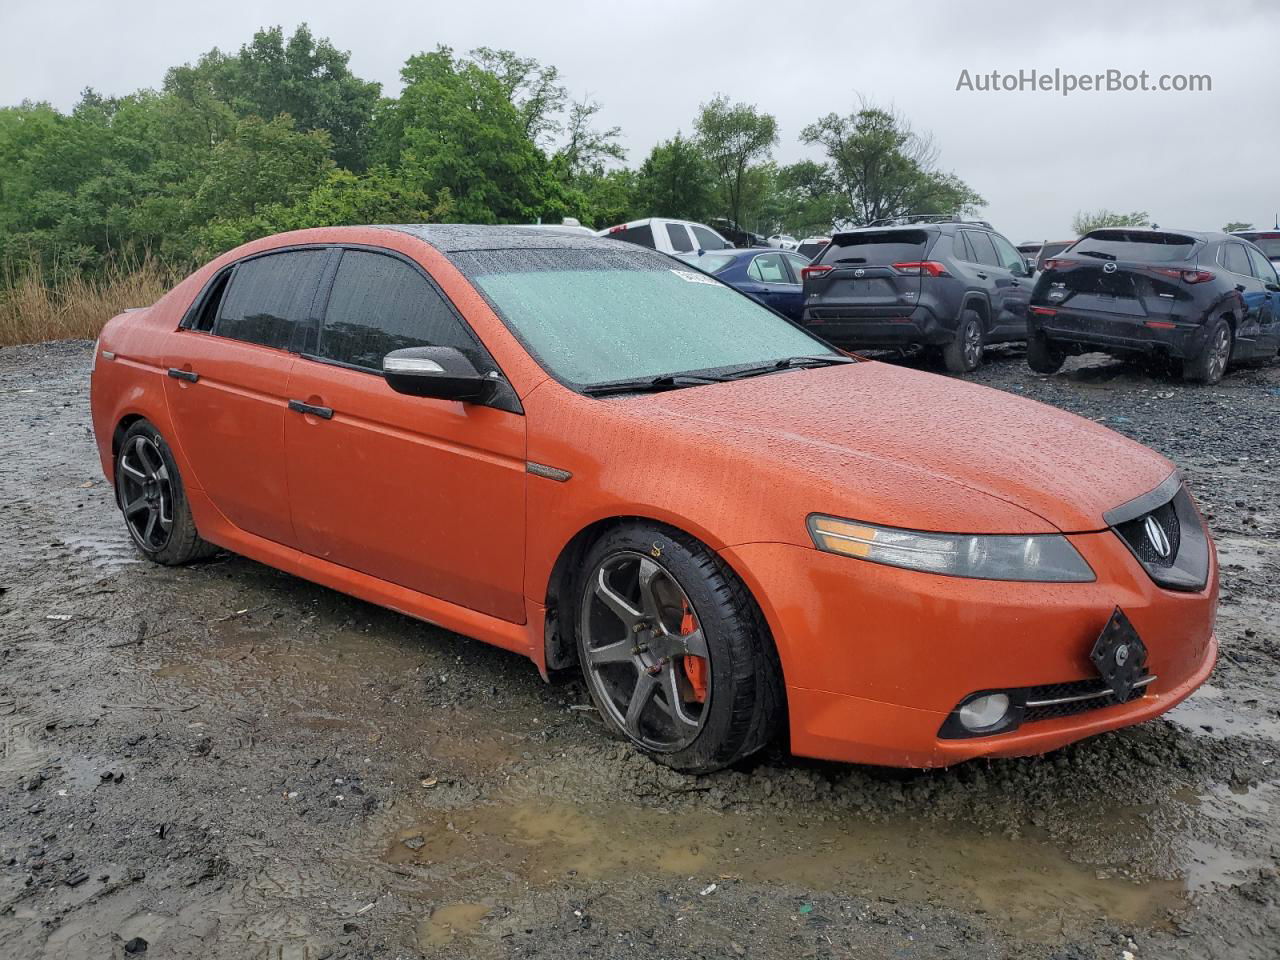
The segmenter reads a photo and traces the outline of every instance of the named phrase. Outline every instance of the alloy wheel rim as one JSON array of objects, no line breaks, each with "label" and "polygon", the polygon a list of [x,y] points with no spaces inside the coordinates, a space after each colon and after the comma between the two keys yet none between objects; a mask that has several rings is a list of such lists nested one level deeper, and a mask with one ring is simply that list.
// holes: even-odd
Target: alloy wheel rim
[{"label": "alloy wheel rim", "polygon": [[967,362],[971,365],[976,365],[980,356],[981,346],[981,332],[977,322],[971,321],[967,326],[965,332],[965,354]]},{"label": "alloy wheel rim", "polygon": [[120,454],[118,476],[119,499],[130,534],[139,545],[150,552],[163,549],[168,543],[173,528],[173,488],[169,472],[157,445],[149,437],[139,436],[133,439]]},{"label": "alloy wheel rim", "polygon": [[582,600],[580,618],[587,677],[599,702],[630,739],[652,750],[675,753],[691,744],[701,732],[709,715],[711,692],[711,668],[705,635],[686,593],[668,570],[651,557],[631,551],[620,551],[605,558],[592,570]]},{"label": "alloy wheel rim", "polygon": [[1230,348],[1229,332],[1224,328],[1220,328],[1216,333],[1213,352],[1210,359],[1210,375],[1215,379],[1224,372]]}]

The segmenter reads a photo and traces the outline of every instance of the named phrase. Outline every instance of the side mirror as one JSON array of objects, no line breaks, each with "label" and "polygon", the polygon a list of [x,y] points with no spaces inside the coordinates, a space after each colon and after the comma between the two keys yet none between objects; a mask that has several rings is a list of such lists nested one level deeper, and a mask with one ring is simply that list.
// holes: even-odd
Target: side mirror
[{"label": "side mirror", "polygon": [[407,347],[390,352],[383,358],[383,375],[389,386],[397,392],[408,395],[458,401],[481,402],[489,398],[494,390],[496,381],[480,372],[466,355],[455,347]]}]

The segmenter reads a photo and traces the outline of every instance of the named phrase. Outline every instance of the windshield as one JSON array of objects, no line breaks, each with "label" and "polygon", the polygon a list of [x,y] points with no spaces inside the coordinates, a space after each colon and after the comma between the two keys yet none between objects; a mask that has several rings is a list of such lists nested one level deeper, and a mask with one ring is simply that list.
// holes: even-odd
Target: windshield
[{"label": "windshield", "polygon": [[921,230],[898,230],[876,232],[870,231],[835,235],[821,259],[823,264],[859,264],[882,265],[905,261],[917,261],[923,258],[930,237],[928,232]]},{"label": "windshield", "polygon": [[1068,252],[1072,255],[1082,255],[1104,260],[1119,260],[1157,262],[1168,262],[1186,260],[1195,248],[1195,239],[1186,235],[1167,233],[1158,233],[1146,230],[1132,231],[1120,229],[1094,231],[1076,243]]},{"label": "windshield", "polygon": [[834,355],[832,349],[761,305],[709,276],[658,254],[620,249],[532,249],[456,252],[451,257],[547,371],[561,380],[579,387],[686,372],[717,370],[768,363],[791,357]]}]

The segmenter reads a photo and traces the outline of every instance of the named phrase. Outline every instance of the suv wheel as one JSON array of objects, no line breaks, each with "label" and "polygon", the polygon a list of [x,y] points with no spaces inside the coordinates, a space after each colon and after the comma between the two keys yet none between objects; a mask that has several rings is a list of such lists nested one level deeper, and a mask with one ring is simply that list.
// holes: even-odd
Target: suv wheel
[{"label": "suv wheel", "polygon": [[965,309],[961,314],[955,338],[943,348],[943,359],[948,371],[954,373],[970,372],[978,367],[982,362],[984,349],[983,340],[984,334],[982,320],[979,314],[971,309]]},{"label": "suv wheel", "polygon": [[693,538],[649,523],[629,523],[606,534],[587,551],[577,589],[576,642],[587,687],[610,731],[666,765],[689,773],[706,773],[726,766],[756,751],[771,741],[785,713],[780,668],[764,618],[742,582],[711,552]]},{"label": "suv wheel", "polygon": [[1042,374],[1053,374],[1060,370],[1065,361],[1065,354],[1063,350],[1053,344],[1044,334],[1040,332],[1029,339],[1027,347],[1027,364],[1032,371]]},{"label": "suv wheel", "polygon": [[1229,363],[1233,344],[1233,338],[1230,326],[1225,318],[1219,317],[1209,322],[1204,346],[1196,356],[1187,360],[1184,366],[1184,377],[1188,380],[1205,384],[1216,384],[1221,380]]}]

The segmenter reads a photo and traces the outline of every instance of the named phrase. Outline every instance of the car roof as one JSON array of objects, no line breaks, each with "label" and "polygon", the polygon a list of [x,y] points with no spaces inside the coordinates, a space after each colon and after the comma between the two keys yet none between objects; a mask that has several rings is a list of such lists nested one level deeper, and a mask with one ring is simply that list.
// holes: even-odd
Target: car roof
[{"label": "car roof", "polygon": [[502,249],[616,249],[616,241],[570,231],[521,225],[427,224],[407,225],[378,225],[376,229],[395,230],[414,236],[444,253]]}]

